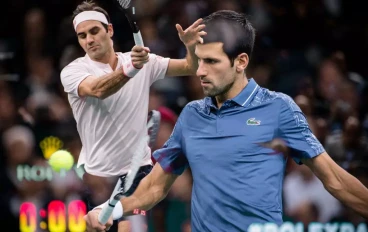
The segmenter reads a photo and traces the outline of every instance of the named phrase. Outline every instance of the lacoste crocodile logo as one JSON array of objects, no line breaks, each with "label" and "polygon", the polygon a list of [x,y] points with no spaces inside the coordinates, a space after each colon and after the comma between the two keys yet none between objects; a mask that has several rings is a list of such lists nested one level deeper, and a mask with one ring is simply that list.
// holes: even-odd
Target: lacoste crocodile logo
[{"label": "lacoste crocodile logo", "polygon": [[252,126],[259,125],[261,124],[261,121],[259,120],[254,119],[256,118],[251,118],[249,119],[248,119],[246,123],[248,123],[246,124]]}]

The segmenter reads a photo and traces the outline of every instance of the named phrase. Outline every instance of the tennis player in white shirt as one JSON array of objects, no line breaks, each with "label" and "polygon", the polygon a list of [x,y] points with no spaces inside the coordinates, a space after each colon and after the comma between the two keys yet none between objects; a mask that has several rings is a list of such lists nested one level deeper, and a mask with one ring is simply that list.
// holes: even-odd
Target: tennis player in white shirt
[{"label": "tennis player in white shirt", "polygon": [[[180,25],[176,25],[180,39],[187,48],[187,55],[185,59],[176,59],[164,58],[151,53],[148,47],[134,46],[131,51],[123,53],[114,51],[112,38],[114,31],[107,12],[92,2],[82,2],[73,13],[73,24],[80,45],[87,54],[75,60],[65,67],[61,73],[61,81],[66,92],[77,124],[77,128],[83,145],[78,162],[78,166],[83,165],[86,172],[83,177],[89,193],[89,210],[107,200],[111,193],[117,177],[128,173],[132,154],[131,148],[137,146],[139,141],[147,132],[146,128],[149,94],[149,90],[152,83],[167,76],[181,76],[195,74],[198,64],[194,53],[195,45],[202,42],[201,36],[205,35],[204,26],[199,19],[184,31]],[[145,160],[140,170],[140,177],[137,182],[150,172],[152,166],[150,149],[147,145]],[[119,220],[119,232],[128,230],[129,223],[124,220]]]}]

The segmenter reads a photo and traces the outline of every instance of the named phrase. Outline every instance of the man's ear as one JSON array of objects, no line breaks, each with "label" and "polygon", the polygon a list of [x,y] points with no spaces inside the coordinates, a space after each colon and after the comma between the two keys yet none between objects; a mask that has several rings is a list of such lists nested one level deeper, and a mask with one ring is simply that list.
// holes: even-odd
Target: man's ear
[{"label": "man's ear", "polygon": [[236,71],[239,72],[243,72],[247,67],[249,63],[249,58],[248,54],[244,53],[240,53],[242,54],[239,54],[236,60],[237,61],[236,64]]},{"label": "man's ear", "polygon": [[114,33],[114,32],[112,24],[108,24],[108,32],[110,37],[112,37]]}]

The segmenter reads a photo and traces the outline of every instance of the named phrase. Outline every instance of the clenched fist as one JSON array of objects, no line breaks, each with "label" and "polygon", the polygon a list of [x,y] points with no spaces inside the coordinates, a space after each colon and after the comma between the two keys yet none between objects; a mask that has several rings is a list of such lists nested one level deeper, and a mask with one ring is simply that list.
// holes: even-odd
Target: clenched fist
[{"label": "clenched fist", "polygon": [[106,224],[107,225],[101,225],[98,220],[98,216],[101,210],[102,209],[95,209],[93,210],[88,212],[87,215],[84,216],[84,220],[86,221],[87,228],[87,232],[104,232],[109,230],[113,223],[113,220],[111,216],[110,218]]},{"label": "clenched fist", "polygon": [[133,64],[135,68],[140,69],[144,66],[143,65],[149,61],[149,54],[150,50],[148,47],[144,47],[136,45],[132,48],[131,53],[131,59]]}]

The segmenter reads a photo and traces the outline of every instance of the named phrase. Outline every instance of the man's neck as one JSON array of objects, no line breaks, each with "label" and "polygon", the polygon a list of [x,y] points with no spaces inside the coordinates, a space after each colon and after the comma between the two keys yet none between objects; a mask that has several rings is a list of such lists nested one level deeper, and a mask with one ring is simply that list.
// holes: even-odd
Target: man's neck
[{"label": "man's neck", "polygon": [[100,59],[93,59],[94,61],[106,64],[109,64],[113,71],[114,70],[115,70],[117,66],[118,60],[118,58],[113,49],[112,50],[106,53],[105,56]]},{"label": "man's neck", "polygon": [[217,107],[220,109],[224,102],[237,96],[245,87],[248,84],[248,80],[246,76],[244,74],[243,78],[239,78],[233,85],[228,92],[222,95],[219,95],[215,97],[217,103]]}]

